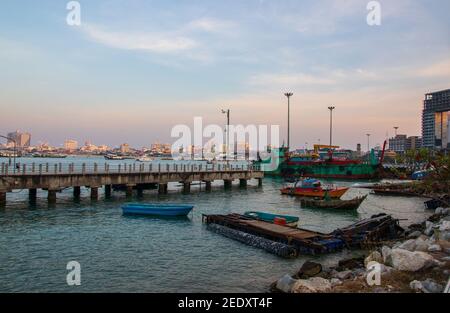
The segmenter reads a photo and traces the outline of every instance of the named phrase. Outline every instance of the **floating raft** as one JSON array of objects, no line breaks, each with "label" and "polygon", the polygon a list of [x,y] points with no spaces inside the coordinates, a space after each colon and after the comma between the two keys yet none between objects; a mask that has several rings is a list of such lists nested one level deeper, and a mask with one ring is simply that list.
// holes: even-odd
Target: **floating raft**
[{"label": "floating raft", "polygon": [[243,215],[235,214],[227,215],[203,215],[203,222],[207,225],[210,230],[235,240],[260,248],[277,255],[284,257],[295,257],[301,254],[322,254],[335,252],[347,247],[361,248],[373,245],[383,240],[396,238],[402,230],[399,226],[397,220],[386,214],[377,215],[344,228],[336,230],[329,234],[325,234],[309,230],[289,227],[252,219]]}]

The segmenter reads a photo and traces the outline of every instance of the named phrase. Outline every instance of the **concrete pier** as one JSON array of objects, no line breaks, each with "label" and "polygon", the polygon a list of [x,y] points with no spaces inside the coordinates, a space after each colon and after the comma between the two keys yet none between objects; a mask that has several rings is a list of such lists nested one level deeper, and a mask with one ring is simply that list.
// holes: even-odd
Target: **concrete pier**
[{"label": "concrete pier", "polygon": [[247,180],[245,179],[240,179],[239,182],[240,187],[242,188],[246,188],[247,186]]},{"label": "concrete pier", "polygon": [[91,194],[90,196],[91,200],[98,200],[98,187],[91,187]]},{"label": "concrete pier", "polygon": [[56,192],[58,191],[49,189],[48,192],[48,203],[51,204],[56,204]]},{"label": "concrete pier", "polygon": [[224,180],[224,188],[227,189],[231,189],[232,187],[232,180],[228,179]]},{"label": "concrete pier", "polygon": [[262,187],[263,183],[263,179],[261,178],[257,178],[258,182],[258,187]]},{"label": "concrete pier", "polygon": [[127,185],[126,188],[126,197],[128,198],[132,197],[133,189],[134,186],[132,185]]},{"label": "concrete pier", "polygon": [[35,203],[37,198],[37,189],[35,188],[31,188],[33,189],[29,189],[29,200],[31,203]]},{"label": "concrete pier", "polygon": [[110,198],[111,196],[112,190],[112,186],[110,185],[105,185],[105,196],[106,198]]},{"label": "concrete pier", "polygon": [[212,182],[210,181],[205,181],[205,191],[210,192],[212,189]]},{"label": "concrete pier", "polygon": [[183,193],[188,194],[186,193],[190,193],[191,187],[191,182],[184,182],[183,185]]},{"label": "concrete pier", "polygon": [[6,204],[6,191],[2,190],[0,190],[0,207],[4,207]]},{"label": "concrete pier", "polygon": [[136,189],[137,189],[137,193],[138,197],[143,197],[143,193],[144,189],[143,186],[139,185],[138,185]]},{"label": "concrete pier", "polygon": [[167,194],[168,192],[168,184],[166,184],[162,183],[164,184],[159,184],[158,187],[158,193],[161,194]]},{"label": "concrete pier", "polygon": [[73,195],[75,199],[79,199],[81,195],[81,188],[80,186],[77,186],[73,187]]}]

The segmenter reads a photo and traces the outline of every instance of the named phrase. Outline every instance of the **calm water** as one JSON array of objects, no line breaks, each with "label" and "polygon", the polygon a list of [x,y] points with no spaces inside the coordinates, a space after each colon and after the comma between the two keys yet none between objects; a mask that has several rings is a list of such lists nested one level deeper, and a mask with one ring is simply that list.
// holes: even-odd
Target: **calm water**
[{"label": "calm water", "polygon": [[[0,292],[186,292],[265,292],[273,281],[287,273],[294,273],[305,260],[314,259],[327,264],[335,263],[341,258],[353,254],[346,251],[335,255],[316,257],[303,257],[293,260],[282,259],[257,248],[250,247],[206,230],[201,220],[202,214],[241,212],[248,210],[262,210],[300,216],[300,227],[327,232],[380,212],[390,213],[397,217],[409,220],[401,222],[407,224],[422,221],[425,214],[423,199],[369,196],[356,213],[340,213],[301,208],[297,199],[280,195],[281,180],[265,178],[263,188],[258,188],[255,182],[250,182],[248,189],[240,189],[237,185],[230,191],[224,191],[218,183],[211,193],[200,192],[198,186],[193,186],[191,194],[183,195],[176,184],[171,185],[169,195],[160,196],[154,191],[146,191],[143,198],[132,201],[171,202],[195,203],[194,212],[184,219],[170,219],[127,217],[122,216],[120,206],[127,201],[123,193],[115,192],[110,200],[104,200],[102,194],[97,202],[91,202],[88,189],[82,190],[82,199],[76,204],[72,199],[72,191],[68,189],[59,194],[56,208],[48,208],[45,192],[38,192],[38,203],[31,208],[27,201],[27,190],[7,194],[8,207],[0,211]],[[76,259],[81,265],[82,286],[70,287],[66,285],[66,263]],[[348,198],[367,193],[367,190],[351,189],[344,197]],[[352,185],[352,182],[335,182],[341,185]],[[66,158],[65,163],[74,161]]]}]

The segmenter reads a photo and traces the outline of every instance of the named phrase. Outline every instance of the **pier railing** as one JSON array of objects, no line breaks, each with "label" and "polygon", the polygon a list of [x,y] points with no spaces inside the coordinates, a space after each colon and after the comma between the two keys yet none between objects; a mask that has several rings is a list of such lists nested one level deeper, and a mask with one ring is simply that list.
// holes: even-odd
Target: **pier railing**
[{"label": "pier railing", "polygon": [[40,163],[22,164],[15,168],[7,163],[1,163],[0,172],[0,176],[13,176],[36,175],[66,175],[114,174],[127,174],[150,173],[184,173],[207,172],[245,172],[261,171],[261,166],[252,164],[223,164],[219,163],[215,164],[164,164],[126,163],[122,164],[96,163],[83,164],[67,163]]}]

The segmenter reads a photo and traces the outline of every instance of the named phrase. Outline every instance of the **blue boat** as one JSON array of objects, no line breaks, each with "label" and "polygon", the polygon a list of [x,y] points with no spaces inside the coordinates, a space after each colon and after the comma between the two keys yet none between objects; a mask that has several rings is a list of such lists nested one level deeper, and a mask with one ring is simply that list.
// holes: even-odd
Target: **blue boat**
[{"label": "blue boat", "polygon": [[284,215],[280,214],[275,214],[264,212],[253,211],[249,211],[244,213],[244,217],[245,216],[252,219],[259,220],[271,223],[282,224],[292,227],[297,227],[297,224],[299,220],[299,218],[295,216]]},{"label": "blue boat", "polygon": [[190,213],[194,206],[186,204],[160,204],[158,203],[150,204],[134,203],[130,203],[122,206],[123,214],[140,215],[163,216],[185,216]]}]

